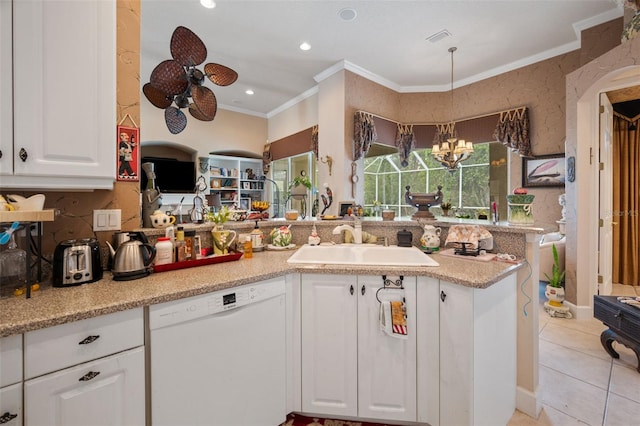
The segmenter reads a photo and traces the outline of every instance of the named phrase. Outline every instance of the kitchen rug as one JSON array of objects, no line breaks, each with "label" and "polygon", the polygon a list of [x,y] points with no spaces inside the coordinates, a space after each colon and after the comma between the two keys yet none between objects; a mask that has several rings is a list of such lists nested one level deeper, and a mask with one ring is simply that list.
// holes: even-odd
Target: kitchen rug
[{"label": "kitchen rug", "polygon": [[325,419],[314,417],[307,417],[296,413],[292,413],[287,416],[287,421],[279,426],[388,426],[388,425],[377,423],[362,422],[330,419]]}]

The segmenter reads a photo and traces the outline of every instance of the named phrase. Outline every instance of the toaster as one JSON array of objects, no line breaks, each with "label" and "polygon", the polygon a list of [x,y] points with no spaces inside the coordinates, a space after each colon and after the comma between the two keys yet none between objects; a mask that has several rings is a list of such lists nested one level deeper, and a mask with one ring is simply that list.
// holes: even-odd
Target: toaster
[{"label": "toaster", "polygon": [[74,286],[99,280],[103,277],[103,273],[99,243],[96,238],[67,240],[60,243],[55,248],[53,260],[53,287],[59,287]]}]

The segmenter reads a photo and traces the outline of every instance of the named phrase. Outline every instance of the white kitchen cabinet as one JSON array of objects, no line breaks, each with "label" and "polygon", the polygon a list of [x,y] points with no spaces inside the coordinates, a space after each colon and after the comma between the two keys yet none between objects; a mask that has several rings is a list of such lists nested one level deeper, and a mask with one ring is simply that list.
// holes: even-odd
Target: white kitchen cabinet
[{"label": "white kitchen cabinet", "polygon": [[24,333],[24,342],[24,409],[26,426],[37,425],[140,425],[145,423],[145,369],[143,308],[137,308]]},{"label": "white kitchen cabinet", "polygon": [[52,426],[145,425],[145,384],[144,347],[139,347],[121,353],[32,379],[25,382],[25,426]]},{"label": "white kitchen cabinet", "polygon": [[357,416],[357,299],[356,294],[357,276],[308,274],[303,274],[301,285],[302,351],[302,408],[304,412],[344,416]]},{"label": "white kitchen cabinet", "polygon": [[0,424],[8,426],[18,426],[23,424],[22,401],[22,382],[16,384],[0,388]]},{"label": "white kitchen cabinet", "polygon": [[409,333],[406,341],[385,335],[380,329],[379,320],[380,305],[376,297],[376,292],[383,284],[382,276],[364,276],[303,274],[301,283],[302,351],[302,410],[309,413],[393,420],[416,421],[416,324],[415,305],[416,277],[404,278]]},{"label": "white kitchen cabinet", "polygon": [[[264,181],[258,178],[262,175],[262,160],[249,158],[218,155],[209,155],[209,168],[208,181],[211,193],[220,193],[222,203],[230,206],[236,202],[241,209],[251,210],[251,201],[255,201],[264,200]],[[249,176],[248,169],[251,169],[252,176]]]},{"label": "white kitchen cabinet", "polygon": [[22,344],[22,335],[19,334],[0,338],[0,388],[17,383],[22,381],[23,376],[22,375],[23,365],[22,361],[23,357]]},{"label": "white kitchen cabinet", "polygon": [[515,409],[516,383],[516,275],[514,274],[485,289],[467,287],[440,280],[440,426],[484,425],[507,424]]},{"label": "white kitchen cabinet", "polygon": [[[67,1],[2,1],[0,51],[2,62],[0,88],[2,103],[0,107],[2,130],[0,134],[0,174],[2,188],[111,189],[115,180],[116,164],[115,114],[116,78],[116,2],[106,1],[81,2]],[[12,88],[14,93],[12,106],[8,100]],[[13,62],[13,74],[11,74],[11,58]],[[13,122],[13,130],[6,124]]]},{"label": "white kitchen cabinet", "polygon": [[22,425],[23,420],[22,409],[22,334],[0,338],[0,424],[13,426]]}]

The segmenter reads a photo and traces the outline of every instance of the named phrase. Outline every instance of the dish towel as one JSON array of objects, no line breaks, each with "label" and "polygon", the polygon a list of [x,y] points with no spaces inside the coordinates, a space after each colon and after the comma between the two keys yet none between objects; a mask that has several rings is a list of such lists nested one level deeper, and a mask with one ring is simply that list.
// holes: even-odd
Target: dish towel
[{"label": "dish towel", "polygon": [[395,338],[404,339],[408,339],[408,332],[406,312],[406,306],[403,300],[382,300],[380,307],[380,327],[383,332],[388,335]]}]

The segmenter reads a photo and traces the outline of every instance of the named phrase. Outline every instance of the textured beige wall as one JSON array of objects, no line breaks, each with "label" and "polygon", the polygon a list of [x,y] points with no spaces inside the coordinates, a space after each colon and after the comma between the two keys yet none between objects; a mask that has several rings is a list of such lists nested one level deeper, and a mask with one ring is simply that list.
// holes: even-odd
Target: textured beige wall
[{"label": "textured beige wall", "polygon": [[[531,125],[530,132],[534,155],[564,153],[565,125],[565,75],[580,67],[580,51],[575,51],[466,86],[454,90],[455,120],[475,117],[523,106],[529,107]],[[345,141],[352,141],[353,112],[360,109],[403,123],[439,123],[449,121],[451,113],[451,92],[407,93],[398,93],[351,73],[347,73],[347,108],[345,112],[346,130]],[[550,231],[558,230],[556,222],[561,216],[561,208],[558,203],[558,197],[564,190],[560,188],[529,189],[536,197],[534,204],[535,225]],[[518,155],[510,154],[509,191],[521,185],[522,161]]]},{"label": "textured beige wall", "polygon": [[292,106],[268,118],[268,132],[267,137],[268,141],[275,141],[291,135],[318,124],[318,94],[315,93]]},{"label": "textured beige wall", "polygon": [[147,100],[143,98],[140,103],[141,119],[143,126],[141,134],[142,145],[161,143],[170,145],[194,153],[194,157],[207,155],[211,152],[220,153],[230,151],[236,151],[261,155],[266,141],[267,127],[267,118],[249,115],[227,110],[218,109],[214,120],[209,122],[199,121],[187,113],[187,126],[181,133],[174,135],[170,133],[164,121],[164,111],[155,107]]}]

